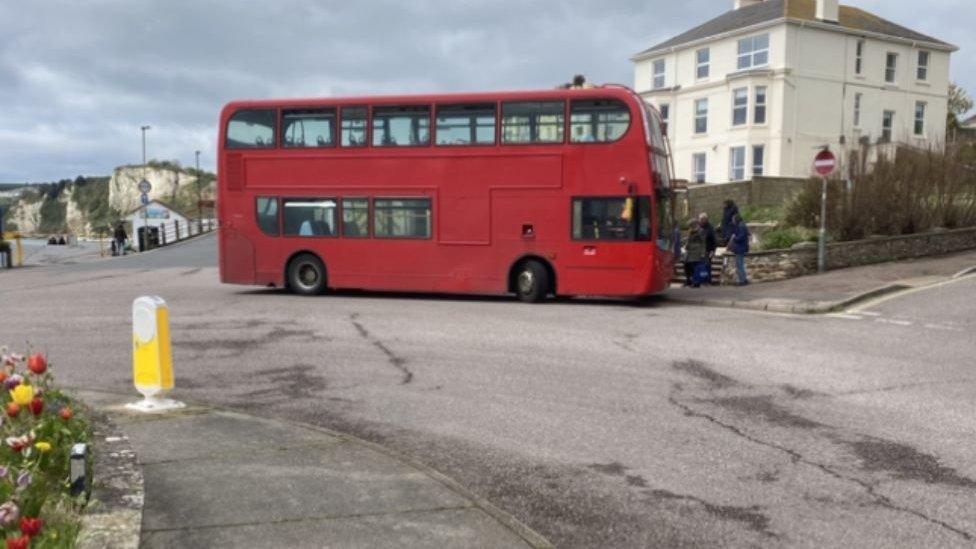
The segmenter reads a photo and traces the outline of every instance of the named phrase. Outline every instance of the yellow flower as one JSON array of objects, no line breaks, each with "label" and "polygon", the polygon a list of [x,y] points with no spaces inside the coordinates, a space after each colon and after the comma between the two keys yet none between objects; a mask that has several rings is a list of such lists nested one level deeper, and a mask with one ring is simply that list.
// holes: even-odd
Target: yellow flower
[{"label": "yellow flower", "polygon": [[35,447],[42,453],[47,453],[52,449],[52,445],[48,442],[43,441],[35,443]]},{"label": "yellow flower", "polygon": [[30,404],[34,397],[34,389],[30,386],[25,384],[21,384],[9,392],[14,402],[21,406],[26,406]]}]

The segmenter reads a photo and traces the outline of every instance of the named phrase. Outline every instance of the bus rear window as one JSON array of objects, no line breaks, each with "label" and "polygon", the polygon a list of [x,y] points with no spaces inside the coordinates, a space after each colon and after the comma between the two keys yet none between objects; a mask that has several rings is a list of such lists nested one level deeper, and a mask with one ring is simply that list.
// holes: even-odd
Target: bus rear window
[{"label": "bus rear window", "polygon": [[590,100],[586,101],[573,101],[571,105],[571,127],[570,140],[574,143],[587,143],[610,142],[618,140],[623,137],[630,125],[630,112],[624,103],[614,100]]},{"label": "bus rear window", "polygon": [[264,148],[273,148],[275,144],[275,109],[262,109],[260,110],[242,110],[235,113],[228,123],[225,147],[233,149]]},{"label": "bus rear window", "polygon": [[564,131],[565,105],[564,101],[553,101],[551,102],[509,102],[503,104],[503,114],[502,127],[503,143],[510,144],[562,143]]},{"label": "bus rear window", "polygon": [[330,109],[326,110],[286,110],[283,114],[283,147],[302,148],[330,147],[334,145],[335,136],[335,110]]}]

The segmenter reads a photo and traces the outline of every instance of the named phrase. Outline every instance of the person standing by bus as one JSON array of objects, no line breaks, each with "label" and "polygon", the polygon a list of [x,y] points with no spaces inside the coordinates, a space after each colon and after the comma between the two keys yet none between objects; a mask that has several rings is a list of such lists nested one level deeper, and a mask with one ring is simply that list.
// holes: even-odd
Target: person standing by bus
[{"label": "person standing by bus", "polygon": [[730,240],[729,247],[735,255],[735,262],[738,279],[738,285],[743,286],[749,284],[745,264],[745,255],[749,253],[749,243],[751,235],[746,224],[742,219],[740,215],[736,214],[733,218],[733,224],[734,226]]},{"label": "person standing by bus", "polygon": [[711,261],[715,254],[717,247],[717,243],[716,232],[714,228],[710,223],[707,213],[702,212],[698,218],[700,229],[704,237],[706,257],[704,259],[708,264],[707,278],[704,282],[709,285],[712,285],[711,272]]},{"label": "person standing by bus", "polygon": [[696,278],[695,273],[696,269],[699,265],[706,257],[706,250],[704,237],[697,221],[692,221],[689,226],[689,230],[685,253],[685,258],[684,267],[686,282],[686,286],[700,287],[700,281]]},{"label": "person standing by bus", "polygon": [[115,247],[117,254],[115,255],[125,255],[125,244],[128,238],[128,236],[125,230],[123,222],[119,222],[115,230],[114,235]]},{"label": "person standing by bus", "polygon": [[723,242],[728,243],[729,239],[731,238],[734,227],[733,218],[740,213],[737,206],[732,199],[726,199],[724,203],[721,225],[720,228],[722,235]]}]

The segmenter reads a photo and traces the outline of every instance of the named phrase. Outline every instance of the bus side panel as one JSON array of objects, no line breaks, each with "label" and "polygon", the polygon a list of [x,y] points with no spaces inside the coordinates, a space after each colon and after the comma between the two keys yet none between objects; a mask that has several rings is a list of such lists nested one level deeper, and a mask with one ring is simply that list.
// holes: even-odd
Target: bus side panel
[{"label": "bus side panel", "polygon": [[219,230],[219,260],[221,281],[225,283],[252,285],[256,283],[254,249],[248,239],[235,230],[222,227]]}]

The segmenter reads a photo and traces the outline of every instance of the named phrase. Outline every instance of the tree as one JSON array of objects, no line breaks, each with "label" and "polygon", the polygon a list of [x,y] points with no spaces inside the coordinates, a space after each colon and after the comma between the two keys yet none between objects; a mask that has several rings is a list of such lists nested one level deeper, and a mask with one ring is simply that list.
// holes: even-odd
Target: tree
[{"label": "tree", "polygon": [[968,94],[966,90],[954,83],[949,82],[948,99],[947,132],[953,137],[961,127],[960,118],[966,113],[972,109],[974,105],[973,101]]}]

